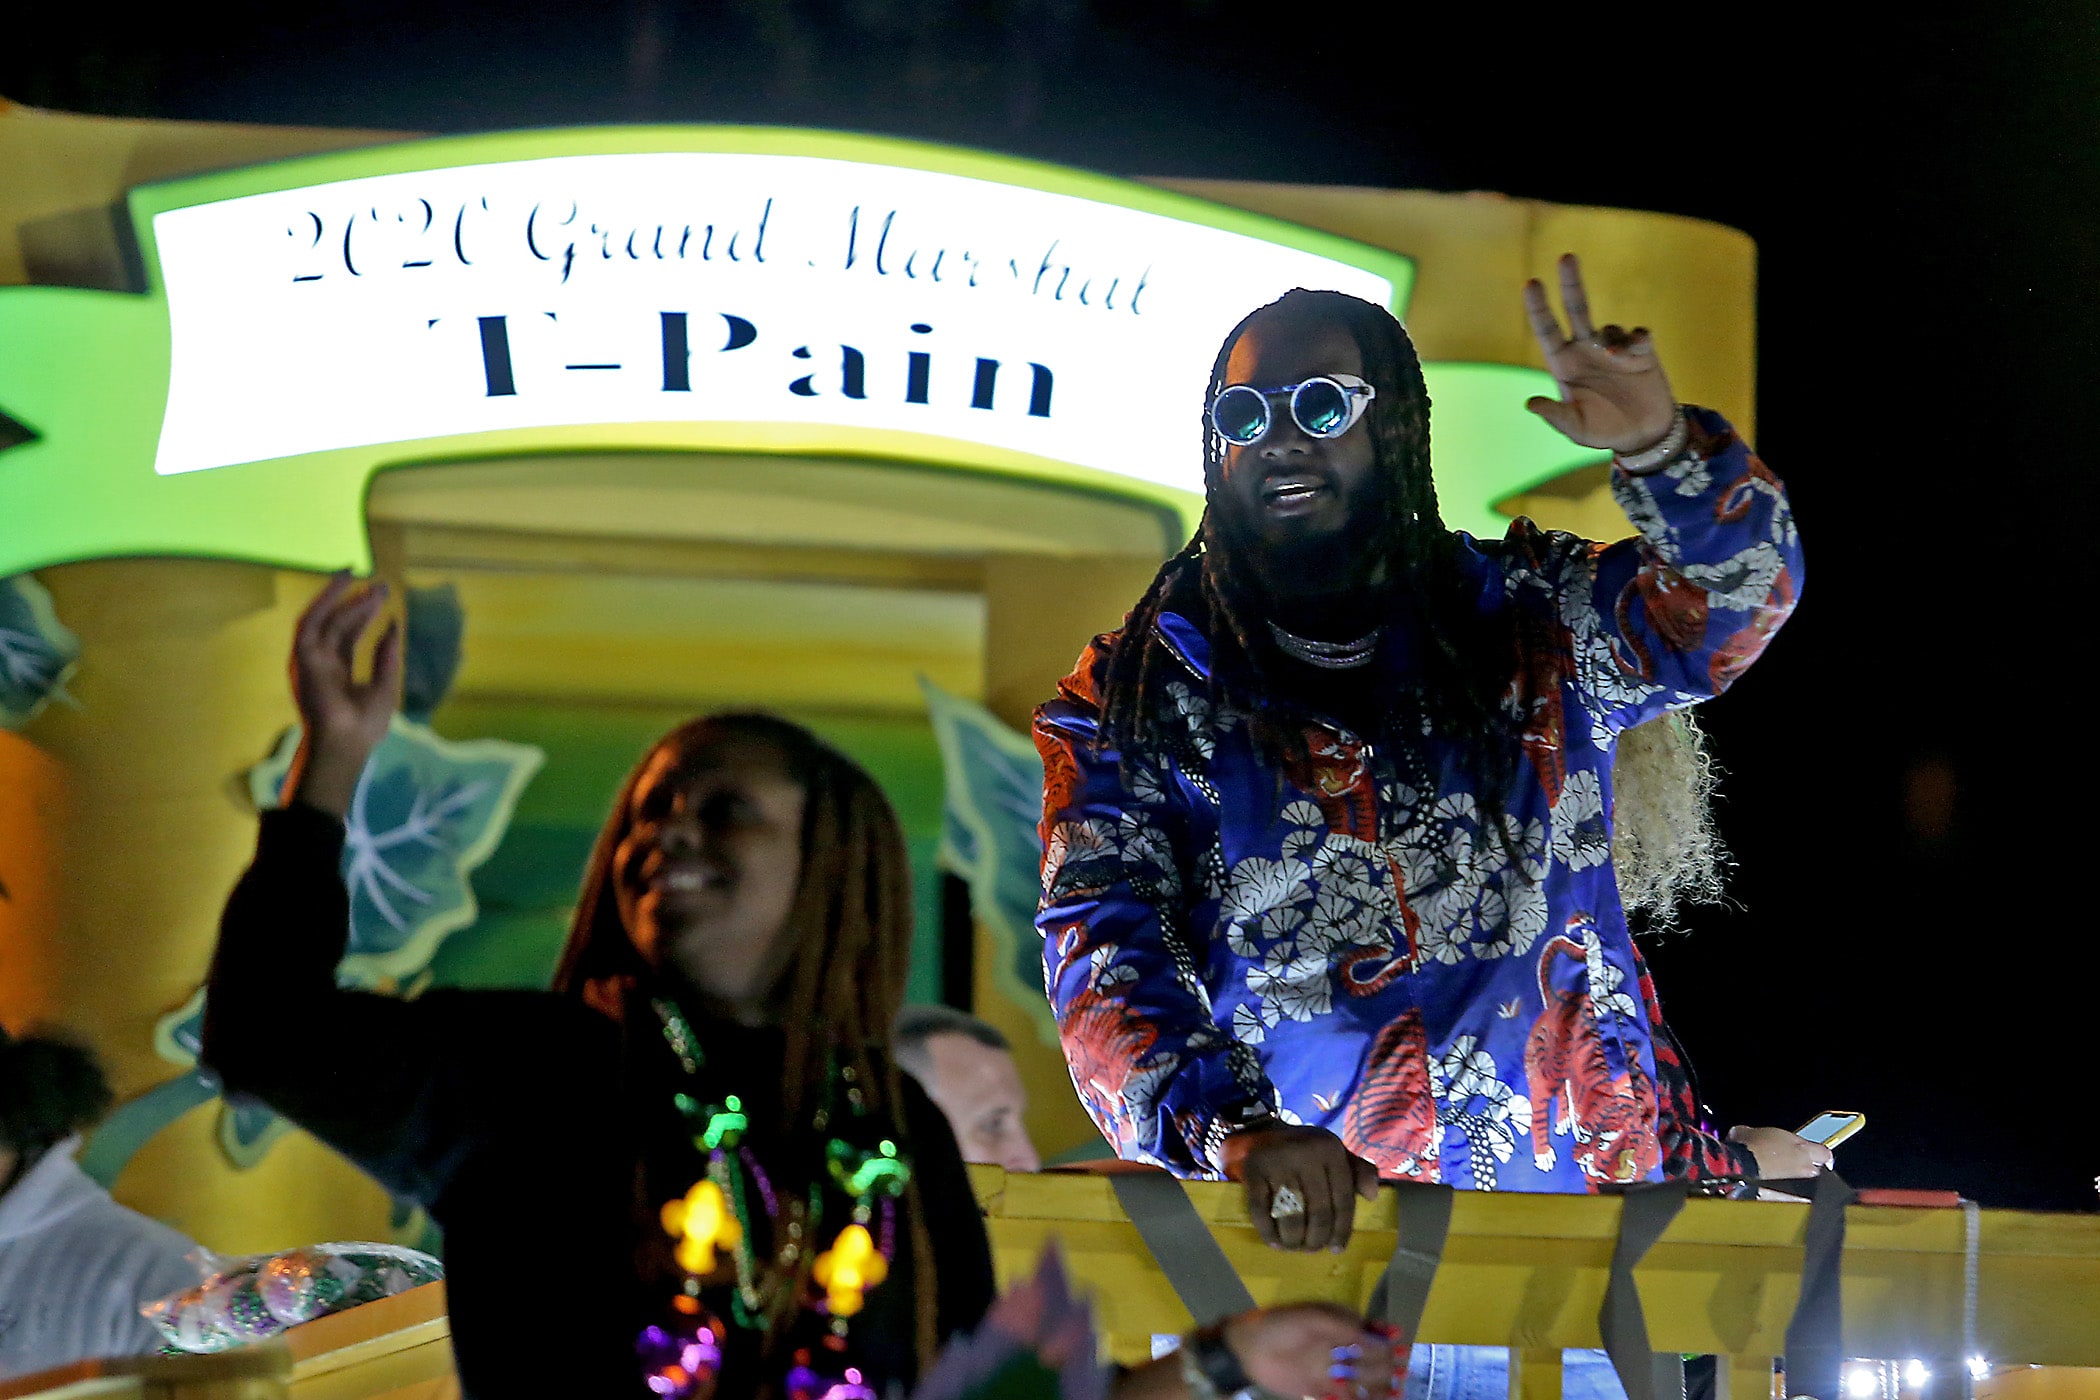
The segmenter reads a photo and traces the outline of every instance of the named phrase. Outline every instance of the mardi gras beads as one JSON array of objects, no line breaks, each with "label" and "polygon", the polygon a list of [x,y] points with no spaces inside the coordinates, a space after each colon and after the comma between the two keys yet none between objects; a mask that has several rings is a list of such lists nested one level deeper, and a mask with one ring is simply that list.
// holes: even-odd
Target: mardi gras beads
[{"label": "mardi gras beads", "polygon": [[[893,1230],[893,1200],[909,1185],[910,1169],[891,1140],[881,1140],[874,1149],[860,1149],[838,1137],[827,1144],[827,1170],[835,1185],[854,1202],[853,1222],[842,1229],[830,1248],[813,1262],[812,1280],[826,1291],[826,1302],[837,1330],[863,1308],[866,1291],[886,1281]],[[880,1197],[885,1205],[885,1248],[878,1248],[868,1229],[874,1201]]]},{"label": "mardi gras beads", "polygon": [[856,1148],[841,1139],[833,1138],[827,1147],[827,1167],[832,1178],[843,1192],[859,1204],[877,1197],[900,1195],[909,1182],[911,1168],[900,1156],[894,1142],[884,1139],[873,1150]]},{"label": "mardi gras beads", "polygon": [[803,1348],[797,1350],[784,1382],[785,1400],[877,1400],[877,1393],[867,1382],[861,1369],[844,1361],[842,1344],[836,1347]]},{"label": "mardi gras beads", "polygon": [[654,1325],[645,1328],[637,1342],[637,1354],[642,1365],[645,1384],[652,1393],[667,1400],[711,1400],[719,1382],[725,1333],[720,1321],[701,1307],[694,1314],[672,1329]]},{"label": "mardi gras beads", "polygon": [[704,1177],[693,1185],[685,1197],[664,1204],[659,1215],[663,1229],[677,1241],[676,1260],[688,1273],[705,1277],[716,1270],[716,1249],[734,1248],[742,1242],[745,1233],[716,1180]]},{"label": "mardi gras beads", "polygon": [[815,1259],[812,1272],[814,1283],[825,1289],[829,1310],[835,1318],[850,1318],[863,1310],[865,1291],[884,1282],[888,1273],[888,1262],[877,1249],[866,1227],[858,1222],[843,1229],[830,1248]]},{"label": "mardi gras beads", "polygon": [[[659,1222],[675,1242],[676,1261],[688,1275],[683,1293],[672,1301],[684,1321],[645,1330],[637,1344],[650,1389],[668,1400],[706,1400],[714,1392],[724,1331],[699,1303],[701,1287],[726,1249],[735,1259],[736,1287],[730,1298],[733,1324],[756,1331],[767,1326],[786,1290],[797,1287],[802,1253],[820,1238],[827,1184],[851,1202],[851,1220],[810,1264],[810,1279],[822,1295],[809,1301],[812,1312],[829,1318],[828,1332],[815,1350],[800,1350],[785,1380],[789,1400],[874,1400],[876,1393],[848,1356],[847,1321],[864,1310],[867,1292],[888,1279],[895,1246],[896,1201],[911,1181],[911,1166],[889,1138],[864,1147],[842,1135],[830,1137],[805,1193],[781,1194],[744,1141],[751,1122],[736,1094],[714,1102],[681,1090],[673,1098],[693,1145],[706,1159],[705,1173],[683,1196],[663,1204]],[[832,1062],[811,1125],[819,1135],[832,1127],[842,1082],[845,1118],[858,1125],[869,1116],[867,1101],[853,1068]],[[660,999],[654,1003],[667,1043],[691,1082],[697,1079],[704,1061],[697,1038],[675,1005]],[[754,1248],[753,1193],[762,1204],[776,1256],[763,1270]],[[869,1230],[879,1201],[882,1215],[880,1238]]]}]

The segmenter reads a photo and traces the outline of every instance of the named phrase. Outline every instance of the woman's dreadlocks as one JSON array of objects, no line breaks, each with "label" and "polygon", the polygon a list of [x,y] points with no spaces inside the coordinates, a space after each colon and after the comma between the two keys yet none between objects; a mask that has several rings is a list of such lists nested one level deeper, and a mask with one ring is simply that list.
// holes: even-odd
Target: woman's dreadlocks
[{"label": "woman's dreadlocks", "polygon": [[1518,750],[1516,724],[1503,708],[1518,650],[1514,611],[1483,611],[1477,584],[1460,566],[1458,541],[1441,520],[1430,464],[1429,400],[1418,357],[1402,326],[1382,307],[1342,293],[1299,289],[1252,313],[1234,328],[1217,354],[1204,404],[1206,510],[1194,538],[1164,564],[1129,616],[1108,660],[1101,699],[1100,743],[1126,755],[1176,741],[1161,729],[1165,682],[1178,669],[1155,625],[1162,610],[1179,611],[1207,633],[1212,644],[1211,694],[1253,714],[1255,739],[1273,752],[1302,749],[1306,716],[1270,681],[1261,644],[1263,593],[1249,556],[1220,518],[1225,445],[1209,424],[1208,405],[1227,384],[1227,362],[1241,336],[1258,317],[1346,327],[1361,352],[1364,378],[1378,390],[1366,416],[1379,481],[1379,518],[1369,535],[1387,563],[1386,592],[1394,621],[1410,628],[1419,642],[1420,682],[1412,695],[1381,696],[1380,742],[1418,747],[1423,724],[1471,750],[1481,796],[1492,802],[1513,777]]},{"label": "woman's dreadlocks", "polygon": [[[907,1133],[900,1073],[891,1050],[891,1028],[904,1000],[914,916],[907,847],[894,809],[866,771],[800,726],[764,713],[732,712],[692,720],[661,739],[627,777],[594,850],[552,990],[612,1011],[620,994],[602,989],[624,982],[646,985],[655,974],[644,964],[618,911],[614,873],[615,853],[631,822],[634,790],[657,752],[687,753],[726,737],[752,738],[773,747],[804,792],[801,876],[784,932],[794,951],[782,976],[781,1024],[787,1032],[780,1078],[782,1123],[795,1123],[823,1098],[833,1065],[850,1070],[875,1112],[886,1114],[898,1135]],[[930,1367],[941,1341],[937,1328],[937,1269],[918,1183],[907,1185],[904,1214],[914,1272],[916,1345],[921,1371]],[[780,1290],[768,1322],[768,1350],[785,1337],[808,1287],[815,1250],[804,1250],[792,1287]]]}]

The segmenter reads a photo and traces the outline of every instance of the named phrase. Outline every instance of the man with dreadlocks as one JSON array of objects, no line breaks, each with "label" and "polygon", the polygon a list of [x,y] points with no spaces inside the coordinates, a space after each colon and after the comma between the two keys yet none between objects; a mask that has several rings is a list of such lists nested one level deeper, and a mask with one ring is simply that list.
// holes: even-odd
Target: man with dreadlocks
[{"label": "man with dreadlocks", "polygon": [[1048,988],[1079,1095],[1120,1156],[1154,1161],[1183,1176],[1244,1179],[1253,1218],[1273,1245],[1338,1248],[1377,1179],[1439,1180],[1474,1189],[1581,1191],[1642,1179],[1806,1176],[1829,1163],[1828,1150],[1777,1129],[1737,1129],[1725,1142],[1706,1126],[1630,935],[1614,868],[1613,750],[1621,733],[1718,693],[1758,655],[1793,607],[1802,575],[1798,541],[1781,486],[1717,414],[1677,405],[1647,332],[1592,326],[1577,265],[1561,262],[1566,335],[1536,281],[1524,298],[1560,395],[1527,406],[1576,443],[1614,453],[1613,489],[1639,536],[1607,547],[1517,521],[1499,543],[1445,529],[1430,472],[1429,403],[1412,343],[1386,310],[1339,293],[1295,291],[1244,319],[1217,357],[1205,413],[1207,509],[1197,535],[1160,572],[1118,633],[1097,638],[1034,724],[1045,762],[1043,931]]}]

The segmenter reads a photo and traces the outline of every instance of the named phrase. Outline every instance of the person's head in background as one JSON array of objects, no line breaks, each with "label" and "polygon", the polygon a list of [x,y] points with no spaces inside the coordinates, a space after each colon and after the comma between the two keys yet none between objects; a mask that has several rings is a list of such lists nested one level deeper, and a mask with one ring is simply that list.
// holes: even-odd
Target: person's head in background
[{"label": "person's head in background", "polygon": [[39,1035],[15,1038],[0,1026],[0,1194],[11,1188],[52,1146],[93,1125],[112,1104],[112,1093],[91,1052],[60,1039]]},{"label": "person's head in background", "polygon": [[962,1011],[939,1005],[914,1005],[905,1007],[894,1026],[894,1048],[898,1064],[916,1078],[949,1120],[966,1162],[1001,1165],[1010,1171],[1035,1172],[1042,1164],[1025,1126],[1027,1096],[1007,1039],[993,1027]]}]

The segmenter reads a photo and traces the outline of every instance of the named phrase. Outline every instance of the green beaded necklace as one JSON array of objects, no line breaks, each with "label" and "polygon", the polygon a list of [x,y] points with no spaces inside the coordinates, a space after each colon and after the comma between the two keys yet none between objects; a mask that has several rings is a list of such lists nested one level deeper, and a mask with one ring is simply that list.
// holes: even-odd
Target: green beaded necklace
[{"label": "green beaded necklace", "polygon": [[[715,1248],[726,1243],[732,1251],[737,1281],[731,1307],[736,1326],[760,1330],[781,1288],[793,1287],[805,1239],[817,1235],[823,1219],[823,1186],[827,1178],[852,1203],[851,1222],[818,1260],[834,1334],[843,1339],[850,1316],[859,1310],[861,1294],[886,1278],[893,1248],[894,1202],[911,1182],[911,1165],[889,1138],[865,1148],[836,1135],[826,1142],[823,1173],[812,1175],[805,1192],[784,1211],[759,1161],[742,1144],[751,1124],[739,1096],[730,1093],[713,1103],[681,1088],[672,1098],[697,1150],[707,1155],[706,1175],[728,1215],[710,1215],[706,1207],[713,1200],[698,1182],[684,1200],[665,1207],[665,1228],[682,1239],[681,1262],[688,1270],[681,1296],[696,1303]],[[674,1002],[660,997],[651,1001],[668,1045],[693,1088],[706,1061],[690,1025]],[[824,1098],[811,1118],[818,1133],[828,1130],[839,1084],[843,1083],[851,1122],[867,1118],[866,1098],[851,1066],[840,1066],[834,1055],[828,1065]],[[753,1242],[752,1191],[762,1198],[776,1245],[771,1279],[762,1277]],[[878,1250],[868,1232],[878,1202],[885,1203],[885,1240]]]}]

